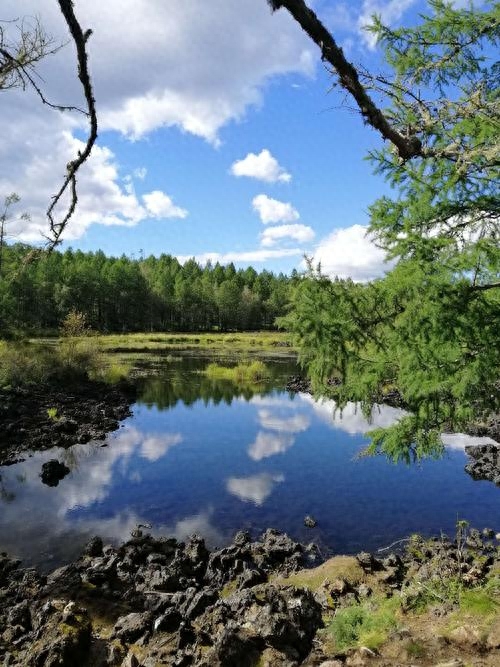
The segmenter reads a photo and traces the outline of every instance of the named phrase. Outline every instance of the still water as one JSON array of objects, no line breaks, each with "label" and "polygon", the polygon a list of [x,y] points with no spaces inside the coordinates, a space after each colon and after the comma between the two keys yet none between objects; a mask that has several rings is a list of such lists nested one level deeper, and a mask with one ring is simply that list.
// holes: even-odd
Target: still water
[{"label": "still water", "polygon": [[[283,389],[287,377],[296,371],[293,360],[278,359],[268,363],[273,378],[264,387],[242,388],[228,382],[212,382],[200,373],[209,360],[201,357],[185,356],[163,361],[151,375],[140,378],[139,397],[131,416],[104,442],[34,453],[24,462],[0,469],[0,549],[47,570],[77,557],[88,538],[97,533],[110,542],[126,540],[137,524],[151,524],[153,533],[173,535],[181,539],[197,531],[212,546],[227,544],[237,529],[249,529],[255,536],[270,526],[287,532],[298,541],[315,541],[326,555],[376,549],[416,531],[424,534],[453,533],[456,518],[467,519],[472,525],[500,530],[500,490],[489,482],[472,480],[465,472],[464,436],[448,436],[445,457],[411,465],[390,463],[382,457],[366,458],[356,456],[367,443],[364,433],[372,426],[388,425],[401,415],[395,408],[379,407],[370,425],[354,405],[349,405],[340,416],[331,401],[316,402],[307,394],[290,395]],[[65,462],[72,472],[55,487],[44,486],[39,476],[42,464],[53,457]],[[303,526],[304,515],[313,515],[319,523],[312,530]]]}]

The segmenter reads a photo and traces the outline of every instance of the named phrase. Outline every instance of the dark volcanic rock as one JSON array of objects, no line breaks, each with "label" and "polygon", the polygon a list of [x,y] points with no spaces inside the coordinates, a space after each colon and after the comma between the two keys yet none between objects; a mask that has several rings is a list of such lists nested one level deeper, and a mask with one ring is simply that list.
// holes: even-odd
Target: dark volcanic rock
[{"label": "dark volcanic rock", "polygon": [[22,454],[28,450],[44,450],[55,446],[66,447],[79,443],[84,443],[94,439],[105,439],[106,433],[118,428],[119,421],[130,415],[130,406],[135,399],[135,387],[127,383],[112,386],[99,382],[80,380],[79,382],[62,386],[58,384],[48,384],[24,388],[4,389],[0,390],[0,465],[7,465],[22,460]]},{"label": "dark volcanic rock", "polygon": [[308,378],[304,378],[301,376],[291,376],[288,380],[285,387],[287,391],[295,393],[312,393],[311,382]]},{"label": "dark volcanic rock", "polygon": [[70,470],[67,466],[56,459],[52,459],[42,465],[42,469],[40,476],[43,483],[49,486],[53,487],[57,486],[64,477],[70,473]]},{"label": "dark volcanic rock", "polygon": [[482,444],[480,445],[470,445],[465,447],[466,454],[472,459],[465,467],[465,471],[477,480],[487,480],[493,482],[500,487],[500,446],[495,444]]}]

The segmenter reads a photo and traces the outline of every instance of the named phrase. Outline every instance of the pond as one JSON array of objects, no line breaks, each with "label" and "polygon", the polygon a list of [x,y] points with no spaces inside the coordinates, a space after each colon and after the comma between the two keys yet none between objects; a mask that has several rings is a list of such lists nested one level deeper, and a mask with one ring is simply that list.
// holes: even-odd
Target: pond
[{"label": "pond", "polygon": [[[23,462],[0,469],[0,549],[47,570],[77,557],[90,536],[98,534],[110,542],[126,541],[137,524],[150,524],[152,533],[173,535],[182,539],[195,532],[204,536],[211,547],[227,543],[238,529],[249,529],[255,536],[270,526],[289,533],[295,540],[316,542],[325,556],[335,553],[351,553],[383,547],[415,531],[424,534],[453,533],[457,519],[467,519],[473,526],[500,529],[500,491],[491,482],[475,481],[464,472],[466,436],[447,436],[445,457],[411,465],[391,463],[382,457],[358,457],[367,441],[363,434],[373,425],[388,425],[401,415],[395,408],[381,407],[375,411],[370,425],[354,405],[348,405],[341,416],[330,401],[315,402],[309,394],[290,394],[284,390],[287,377],[297,371],[294,360],[284,357],[266,361],[272,377],[264,386],[242,387],[227,381],[212,381],[200,373],[212,359],[188,354],[159,362],[139,379],[139,397],[131,415],[106,441],[33,453]],[[53,457],[62,461],[72,470],[55,488],[43,485],[39,476],[42,464]],[[318,525],[312,529],[304,527],[304,516],[313,515]]]}]

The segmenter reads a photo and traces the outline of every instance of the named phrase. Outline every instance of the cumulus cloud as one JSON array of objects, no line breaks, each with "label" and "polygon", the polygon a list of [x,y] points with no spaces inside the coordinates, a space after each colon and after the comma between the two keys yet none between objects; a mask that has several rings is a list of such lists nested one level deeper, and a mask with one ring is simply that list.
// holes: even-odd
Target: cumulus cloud
[{"label": "cumulus cloud", "polygon": [[[222,127],[229,122],[242,118],[250,106],[262,104],[262,89],[271,78],[284,74],[313,75],[315,59],[314,49],[286,11],[271,15],[265,2],[214,0],[181,0],[138,2],[131,0],[110,0],[104,4],[83,0],[76,9],[82,25],[95,31],[88,43],[91,69],[99,115],[99,146],[94,149],[95,157],[81,173],[79,180],[80,206],[65,238],[78,238],[91,223],[135,225],[150,215],[144,201],[136,199],[131,182],[124,182],[115,157],[106,145],[108,131],[115,131],[135,141],[162,127],[175,127],[217,145]],[[68,160],[75,158],[74,145],[87,123],[78,115],[60,114],[42,105],[31,92],[9,91],[2,109],[0,132],[0,191],[20,193],[24,209],[31,214],[32,223],[16,229],[22,240],[38,240],[40,229],[46,230],[45,209],[61,183]],[[82,106],[82,94],[77,77],[73,48],[70,43],[53,56],[41,62],[39,71],[46,96],[53,101]],[[27,15],[38,16],[46,31],[61,43],[67,42],[67,29],[56,3],[40,3],[35,0],[23,0],[21,11],[18,0],[4,0],[1,15],[6,19]],[[147,175],[138,167],[131,165],[132,177],[141,180]],[[162,209],[179,214],[182,209],[163,201]]]},{"label": "cumulus cloud", "polygon": [[[0,192],[16,192],[21,196],[20,210],[30,213],[30,219],[14,219],[8,230],[19,240],[37,242],[48,229],[45,211],[51,196],[62,180],[61,168],[83,148],[83,142],[73,136],[71,126],[65,118],[56,116],[52,123],[42,114],[38,115],[32,112],[30,116],[38,135],[35,150],[31,142],[18,135],[17,130],[11,133],[13,136],[0,144]],[[121,178],[115,156],[111,150],[105,146],[96,145],[90,157],[79,172],[78,183],[79,200],[77,210],[65,234],[66,239],[80,238],[91,224],[134,226],[150,217],[185,217],[188,212],[174,205],[167,193],[157,190],[143,196],[144,206],[136,195],[132,175]],[[9,153],[15,144],[18,153],[14,161]],[[15,106],[7,109],[7,116],[15,115]]]},{"label": "cumulus cloud", "polygon": [[373,240],[367,236],[367,226],[354,225],[346,228],[336,229],[319,243],[315,250],[313,260],[316,265],[319,261],[323,272],[331,277],[350,278],[356,282],[366,282],[381,276],[393,265],[385,260],[385,252],[374,244]]},{"label": "cumulus cloud", "polygon": [[300,218],[298,211],[289,203],[284,202],[271,198],[264,194],[260,194],[253,198],[252,204],[254,211],[257,212],[263,224],[283,222],[292,222]]},{"label": "cumulus cloud", "polygon": [[364,43],[368,48],[373,50],[376,46],[377,40],[376,36],[367,29],[373,23],[372,16],[376,15],[380,16],[383,24],[390,26],[397,22],[410,7],[415,4],[417,0],[364,0],[358,20],[358,30]]},{"label": "cumulus cloud", "polygon": [[278,162],[272,155],[268,149],[263,149],[259,154],[249,153],[244,159],[234,162],[230,170],[232,174],[238,177],[244,176],[254,178],[268,183],[283,182],[289,182],[292,177]]},{"label": "cumulus cloud", "polygon": [[280,240],[287,238],[303,243],[309,242],[313,240],[315,236],[315,232],[311,227],[301,224],[291,224],[289,225],[281,225],[268,228],[261,234],[261,242],[262,246],[267,247],[274,245]]},{"label": "cumulus cloud", "polygon": [[170,197],[158,189],[142,196],[147,210],[154,218],[185,218],[188,214],[187,210],[174,205]]}]

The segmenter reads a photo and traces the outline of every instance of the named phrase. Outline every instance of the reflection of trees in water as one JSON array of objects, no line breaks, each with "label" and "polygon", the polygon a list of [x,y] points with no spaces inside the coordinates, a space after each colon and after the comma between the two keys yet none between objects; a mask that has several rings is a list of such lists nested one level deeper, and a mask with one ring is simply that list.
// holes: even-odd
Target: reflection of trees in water
[{"label": "reflection of trees in water", "polygon": [[[274,361],[265,363],[269,373],[269,379],[262,383],[255,384],[244,382],[234,382],[229,380],[209,378],[202,373],[209,362],[214,359],[185,358],[182,363],[170,367],[165,375],[143,378],[139,386],[138,403],[150,407],[154,406],[161,410],[172,408],[180,402],[188,406],[201,399],[206,406],[211,403],[217,405],[222,402],[230,405],[235,398],[242,398],[248,401],[256,395],[269,395],[274,389],[284,387],[284,376],[295,373],[297,368],[293,361],[278,362]],[[237,360],[229,362],[220,362],[228,366],[237,365]]]},{"label": "reflection of trees in water", "polygon": [[12,502],[15,498],[16,497],[14,493],[9,491],[5,486],[2,476],[0,474],[0,500],[7,502]]}]

